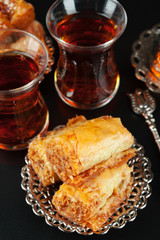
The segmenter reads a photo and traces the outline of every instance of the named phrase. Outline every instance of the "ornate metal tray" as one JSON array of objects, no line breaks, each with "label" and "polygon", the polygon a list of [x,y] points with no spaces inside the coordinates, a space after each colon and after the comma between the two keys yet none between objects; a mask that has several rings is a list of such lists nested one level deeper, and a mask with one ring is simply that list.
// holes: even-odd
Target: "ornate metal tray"
[{"label": "ornate metal tray", "polygon": [[22,177],[22,181],[21,185],[23,190],[27,191],[26,200],[27,203],[32,206],[32,210],[36,215],[44,217],[47,224],[58,228],[63,231],[70,232],[76,232],[80,234],[86,235],[97,234],[104,234],[108,232],[110,228],[116,228],[118,229],[124,227],[128,221],[132,221],[136,218],[138,209],[142,209],[146,206],[147,202],[147,198],[151,195],[151,189],[149,184],[152,180],[152,176],[150,160],[144,156],[144,150],[142,146],[136,143],[135,142],[134,146],[137,150],[137,155],[129,160],[128,164],[134,168],[133,172],[133,176],[134,180],[133,182],[132,191],[128,199],[126,199],[117,211],[108,219],[106,219],[106,222],[100,231],[93,232],[91,229],[81,227],[59,215],[54,207],[51,203],[51,200],[54,193],[58,188],[58,186],[54,185],[52,187],[48,187],[44,188],[40,182],[38,178],[26,157],[26,165],[22,169],[21,173]]},{"label": "ornate metal tray", "polygon": [[54,49],[53,44],[51,38],[50,38],[47,36],[45,36],[45,43],[47,47],[48,51],[48,64],[46,69],[45,74],[49,74],[47,73],[51,72],[52,68],[52,66],[54,63],[54,55],[53,57],[54,53]]},{"label": "ornate metal tray", "polygon": [[139,39],[133,43],[133,44],[132,48],[133,52],[131,56],[131,62],[133,66],[134,68],[135,66],[135,74],[138,79],[144,82],[145,82],[146,85],[151,91],[160,93],[160,58],[159,60],[160,54],[160,24],[157,24],[151,29],[146,30],[141,33]]}]

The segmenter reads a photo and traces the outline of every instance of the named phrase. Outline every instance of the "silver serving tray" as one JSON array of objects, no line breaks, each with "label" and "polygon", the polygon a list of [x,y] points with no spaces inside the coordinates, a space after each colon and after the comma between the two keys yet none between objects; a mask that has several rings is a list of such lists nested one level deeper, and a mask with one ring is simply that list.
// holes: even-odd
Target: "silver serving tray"
[{"label": "silver serving tray", "polygon": [[[153,28],[143,31],[140,35],[138,40],[134,42],[132,48],[133,52],[131,56],[131,62],[133,66],[134,68],[135,66],[135,74],[137,78],[145,83],[149,90],[153,92],[155,92],[160,93],[160,77],[157,76],[160,75],[160,66],[159,64],[155,64],[154,61],[156,59],[156,55],[159,50],[160,52],[160,24],[156,24]],[[155,71],[152,71],[152,66],[158,73],[158,75],[155,74]]]},{"label": "silver serving tray", "polygon": [[97,234],[104,234],[108,232],[110,228],[114,228],[118,229],[124,227],[127,222],[132,221],[136,218],[138,209],[143,209],[147,204],[147,199],[151,194],[151,188],[149,183],[152,181],[153,174],[152,173],[150,160],[144,156],[144,150],[142,146],[136,143],[132,146],[137,149],[137,155],[128,161],[128,165],[133,167],[133,182],[132,191],[128,199],[126,199],[112,216],[108,219],[106,219],[106,223],[104,225],[100,230],[95,232],[88,228],[81,227],[58,214],[55,208],[51,203],[52,198],[55,192],[60,187],[57,185],[50,186],[44,188],[38,178],[30,164],[27,158],[25,158],[26,164],[22,169],[21,173],[22,179],[21,185],[22,189],[27,192],[26,197],[26,202],[32,206],[32,210],[36,215],[44,217],[47,224],[58,228],[63,231],[68,232],[76,232],[80,234],[86,235]]}]

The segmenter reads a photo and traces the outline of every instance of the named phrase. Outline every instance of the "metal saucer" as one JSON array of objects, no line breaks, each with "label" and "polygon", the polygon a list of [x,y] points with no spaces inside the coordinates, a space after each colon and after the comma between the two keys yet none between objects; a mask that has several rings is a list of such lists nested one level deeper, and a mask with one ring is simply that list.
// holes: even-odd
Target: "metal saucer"
[{"label": "metal saucer", "polygon": [[[160,55],[160,24],[156,24],[153,28],[143,31],[140,35],[139,39],[133,43],[133,44],[132,48],[133,52],[131,56],[131,62],[133,66],[134,68],[135,66],[135,74],[137,78],[145,83],[149,90],[153,92],[155,92],[160,93],[160,63],[156,60],[158,52]],[[157,74],[154,73],[156,72]]]}]

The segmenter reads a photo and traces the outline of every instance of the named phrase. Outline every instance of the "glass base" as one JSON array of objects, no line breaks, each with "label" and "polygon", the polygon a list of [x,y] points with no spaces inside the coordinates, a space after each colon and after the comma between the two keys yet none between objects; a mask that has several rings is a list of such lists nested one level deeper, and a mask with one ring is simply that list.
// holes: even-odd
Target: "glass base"
[{"label": "glass base", "polygon": [[[118,75],[116,84],[114,90],[111,95],[107,98],[106,98],[103,100],[102,101],[91,104],[84,104],[76,102],[68,98],[62,93],[61,92],[58,87],[56,79],[55,82],[55,86],[58,94],[63,101],[68,105],[75,108],[83,110],[87,110],[96,109],[102,107],[106,105],[113,99],[117,92],[119,88],[120,83],[120,79],[119,75]],[[55,80],[56,78],[56,73],[55,75]]]},{"label": "glass base", "polygon": [[[34,138],[33,138],[31,139],[30,139],[26,142],[15,145],[11,144],[4,144],[0,143],[0,149],[11,151],[22,150],[27,148],[29,144]],[[47,112],[46,120],[42,130],[38,133],[41,134],[42,134],[46,131],[47,131],[49,124],[49,113]]]}]

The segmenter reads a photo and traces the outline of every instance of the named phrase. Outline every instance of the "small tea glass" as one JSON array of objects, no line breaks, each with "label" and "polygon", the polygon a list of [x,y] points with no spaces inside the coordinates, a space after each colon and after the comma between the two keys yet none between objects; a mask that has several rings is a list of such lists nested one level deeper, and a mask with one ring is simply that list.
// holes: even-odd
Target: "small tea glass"
[{"label": "small tea glass", "polygon": [[17,150],[26,148],[31,140],[38,134],[42,133],[47,130],[49,123],[49,115],[48,110],[40,91],[38,87],[39,84],[42,80],[48,63],[48,53],[44,44],[36,37],[22,30],[12,29],[1,29],[0,32],[0,148],[7,150]]},{"label": "small tea glass", "polygon": [[47,13],[46,22],[49,32],[57,42],[59,46],[59,58],[56,71],[55,72],[55,86],[59,95],[64,102],[73,107],[81,109],[92,109],[104,106],[114,97],[118,89],[120,81],[119,72],[115,61],[114,54],[113,45],[125,30],[127,23],[127,16],[125,10],[119,2],[115,0],[58,0],[52,4]]}]

